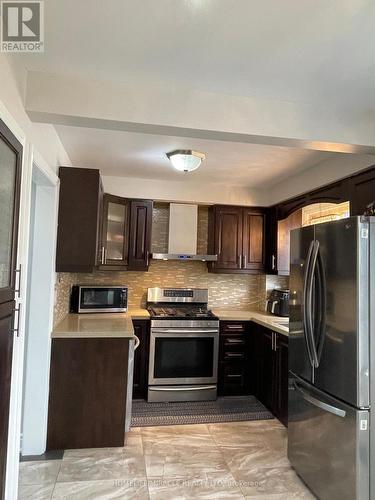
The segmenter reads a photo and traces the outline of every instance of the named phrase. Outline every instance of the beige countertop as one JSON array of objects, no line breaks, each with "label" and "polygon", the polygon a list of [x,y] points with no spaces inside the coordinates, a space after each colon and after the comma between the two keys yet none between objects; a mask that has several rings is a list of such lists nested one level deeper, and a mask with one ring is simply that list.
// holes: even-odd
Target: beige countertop
[{"label": "beige countertop", "polygon": [[129,309],[127,313],[127,314],[131,316],[131,318],[135,320],[139,319],[140,320],[145,319],[149,319],[150,317],[150,315],[147,309],[139,308],[135,309]]},{"label": "beige countertop", "polygon": [[[52,338],[134,338],[134,331],[132,320],[143,319],[149,319],[150,315],[146,309],[139,308],[137,309],[131,309],[126,313],[104,313],[88,314],[67,314],[54,328],[52,332]],[[213,309],[213,313],[218,316],[221,321],[253,321],[274,331],[288,336],[289,332],[288,322],[284,319],[261,311],[229,309]]]},{"label": "beige countertop", "polygon": [[54,327],[52,333],[52,338],[134,338],[134,331],[132,319],[149,319],[149,313],[144,309],[134,309],[124,313],[68,314]]},{"label": "beige countertop", "polygon": [[287,318],[281,318],[261,311],[247,310],[225,309],[217,309],[213,308],[213,313],[218,316],[220,320],[235,321],[252,321],[257,323],[276,332],[289,336],[289,326]]}]

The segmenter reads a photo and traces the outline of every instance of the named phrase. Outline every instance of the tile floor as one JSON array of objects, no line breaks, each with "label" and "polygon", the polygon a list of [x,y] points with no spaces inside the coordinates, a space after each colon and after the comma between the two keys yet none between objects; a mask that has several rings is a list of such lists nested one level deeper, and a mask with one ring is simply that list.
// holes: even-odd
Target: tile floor
[{"label": "tile floor", "polygon": [[124,499],[178,500],[193,499],[240,499],[244,498],[266,500],[313,499],[313,497],[291,469],[286,456],[286,430],[276,419],[266,421],[156,427],[133,428],[129,434],[128,445],[124,448],[91,449],[83,450],[67,450],[61,460],[26,462],[20,463],[20,481],[19,500]]}]

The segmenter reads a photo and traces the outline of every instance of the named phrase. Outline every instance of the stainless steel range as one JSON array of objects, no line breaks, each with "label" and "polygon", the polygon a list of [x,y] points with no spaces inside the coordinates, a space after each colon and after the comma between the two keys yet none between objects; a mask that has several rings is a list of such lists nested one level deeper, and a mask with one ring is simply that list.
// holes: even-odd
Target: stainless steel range
[{"label": "stainless steel range", "polygon": [[152,402],[214,400],[217,396],[217,379],[219,336],[219,319],[207,308],[208,298],[208,289],[150,288],[148,292],[147,303],[151,319],[148,401]]}]

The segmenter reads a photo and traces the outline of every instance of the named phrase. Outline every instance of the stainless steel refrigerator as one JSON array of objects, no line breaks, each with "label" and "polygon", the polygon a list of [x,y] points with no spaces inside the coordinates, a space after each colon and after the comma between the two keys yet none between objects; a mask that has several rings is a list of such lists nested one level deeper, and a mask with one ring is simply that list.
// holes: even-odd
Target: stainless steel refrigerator
[{"label": "stainless steel refrigerator", "polygon": [[322,500],[375,499],[375,423],[370,404],[375,400],[375,217],[352,217],[347,219],[301,228],[291,232],[289,376],[288,457],[295,470],[315,495]]}]

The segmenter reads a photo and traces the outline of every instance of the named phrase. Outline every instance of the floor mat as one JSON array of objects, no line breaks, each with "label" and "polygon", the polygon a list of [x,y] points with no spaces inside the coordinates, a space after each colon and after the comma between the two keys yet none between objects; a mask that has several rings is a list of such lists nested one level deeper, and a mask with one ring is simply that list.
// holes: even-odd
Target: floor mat
[{"label": "floor mat", "polygon": [[185,424],[216,423],[270,419],[274,418],[272,414],[253,396],[239,396],[237,397],[225,397],[219,398],[215,401],[182,402],[162,403],[149,403],[143,400],[133,400],[131,427],[159,426]]}]

